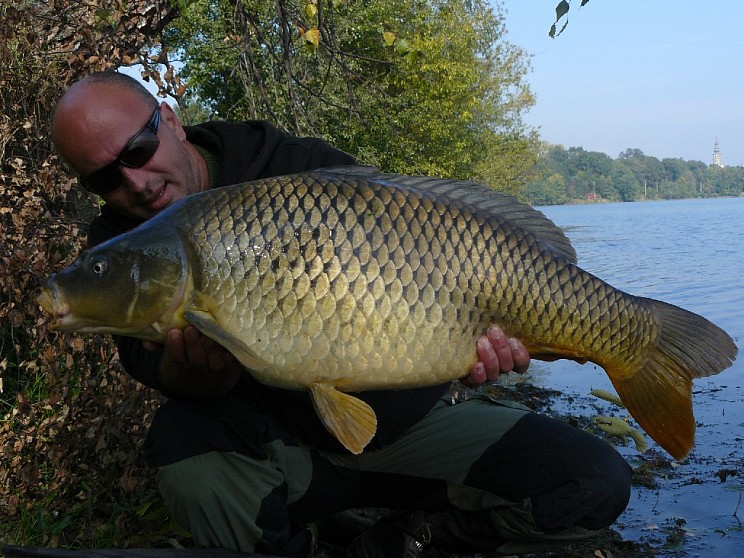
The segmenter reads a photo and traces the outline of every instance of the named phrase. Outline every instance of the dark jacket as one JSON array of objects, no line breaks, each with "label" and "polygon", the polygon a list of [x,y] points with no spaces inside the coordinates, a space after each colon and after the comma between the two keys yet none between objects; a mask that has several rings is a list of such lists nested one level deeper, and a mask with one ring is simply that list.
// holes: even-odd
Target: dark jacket
[{"label": "dark jacket", "polygon": [[[323,167],[356,164],[354,158],[317,138],[298,138],[282,132],[267,122],[251,121],[242,123],[212,122],[185,128],[188,141],[206,150],[215,158],[220,173],[213,187],[218,187],[273,176],[296,173]],[[341,446],[324,428],[317,416],[307,393],[268,387],[260,384],[246,375],[235,389],[250,398],[260,398],[260,404],[268,408],[280,418],[290,432],[307,444],[325,449],[339,450]],[[398,391],[365,392],[356,395],[370,404],[378,416],[378,431],[369,448],[379,448],[390,443],[426,414],[447,389],[446,384],[426,388]],[[172,397],[161,383],[158,372],[163,351],[147,351],[140,340],[115,335],[122,365],[135,379]],[[101,213],[91,224],[88,241],[91,247],[137,226],[141,222],[122,215],[104,205]]]}]

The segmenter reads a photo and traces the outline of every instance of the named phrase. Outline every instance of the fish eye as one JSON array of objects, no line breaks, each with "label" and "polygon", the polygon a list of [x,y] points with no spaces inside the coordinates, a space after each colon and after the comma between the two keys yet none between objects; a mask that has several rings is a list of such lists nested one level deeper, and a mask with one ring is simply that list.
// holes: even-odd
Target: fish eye
[{"label": "fish eye", "polygon": [[94,275],[102,276],[106,273],[108,266],[107,259],[103,256],[97,256],[93,258],[90,264],[90,269]]}]

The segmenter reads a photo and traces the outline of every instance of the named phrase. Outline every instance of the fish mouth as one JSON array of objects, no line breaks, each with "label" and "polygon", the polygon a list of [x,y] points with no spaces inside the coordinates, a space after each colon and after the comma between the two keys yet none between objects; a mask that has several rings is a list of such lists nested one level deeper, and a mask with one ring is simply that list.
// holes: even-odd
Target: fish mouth
[{"label": "fish mouth", "polygon": [[37,298],[37,301],[45,312],[51,314],[53,320],[48,323],[49,330],[55,331],[63,329],[65,325],[69,323],[71,316],[70,306],[60,300],[57,290],[49,287],[44,287],[41,293]]}]

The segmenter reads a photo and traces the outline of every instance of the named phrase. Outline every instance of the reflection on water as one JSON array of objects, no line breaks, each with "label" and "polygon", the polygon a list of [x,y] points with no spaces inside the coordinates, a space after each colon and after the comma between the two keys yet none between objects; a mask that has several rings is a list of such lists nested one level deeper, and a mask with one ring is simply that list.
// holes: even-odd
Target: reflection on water
[{"label": "reflection on water", "polygon": [[[576,249],[581,267],[631,294],[664,300],[705,316],[728,332],[741,347],[744,334],[744,197],[719,199],[542,207],[538,208],[564,230]],[[654,540],[654,527],[683,518],[689,532],[681,556],[738,556],[744,542],[744,527],[738,518],[744,518],[744,361],[743,354],[732,366],[717,376],[696,380],[694,387],[694,406],[697,425],[696,445],[690,459],[681,464],[659,490],[635,489],[630,505],[616,525],[627,538]],[[581,366],[568,362],[534,363],[531,379],[537,383],[577,394],[578,406],[592,388],[613,389],[606,375],[594,365]],[[719,472],[730,469],[735,473],[722,483]],[[629,461],[635,458],[633,450],[622,449]]]}]

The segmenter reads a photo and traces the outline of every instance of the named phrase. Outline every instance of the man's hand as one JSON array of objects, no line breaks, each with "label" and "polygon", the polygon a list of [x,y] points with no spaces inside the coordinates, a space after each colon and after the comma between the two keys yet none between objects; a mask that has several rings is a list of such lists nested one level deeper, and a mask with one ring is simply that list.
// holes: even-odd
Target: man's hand
[{"label": "man's hand", "polygon": [[487,381],[496,380],[503,373],[513,371],[521,374],[527,370],[530,362],[530,356],[523,344],[517,338],[507,338],[500,327],[493,325],[488,329],[486,334],[478,339],[476,349],[479,360],[472,368],[470,374],[462,380],[467,386],[475,387]]},{"label": "man's hand", "polygon": [[[243,367],[226,349],[191,326],[187,326],[182,330],[175,327],[167,332],[164,346],[165,350],[161,366],[161,380],[170,391],[183,395],[213,395],[227,392],[236,384]],[[149,350],[156,350],[161,345],[143,340],[143,346]]]}]

